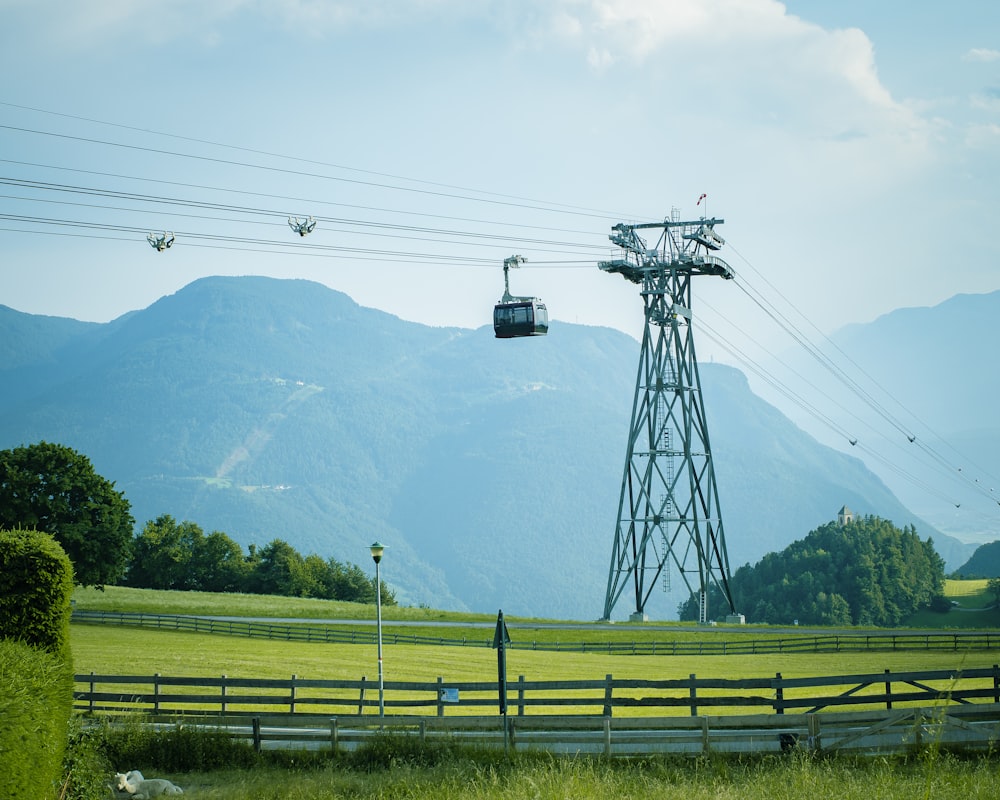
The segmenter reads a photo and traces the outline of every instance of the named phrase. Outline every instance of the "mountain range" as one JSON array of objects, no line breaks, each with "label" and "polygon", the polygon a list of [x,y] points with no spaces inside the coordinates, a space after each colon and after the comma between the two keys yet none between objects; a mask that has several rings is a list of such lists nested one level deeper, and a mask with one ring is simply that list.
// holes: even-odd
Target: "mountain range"
[{"label": "mountain range", "polygon": [[[78,449],[128,497],[139,526],[163,513],[226,533],[244,546],[283,539],[301,551],[365,566],[374,539],[387,546],[381,574],[404,604],[541,617],[593,619],[603,610],[639,348],[636,340],[616,330],[553,321],[548,336],[497,341],[490,326],[475,330],[419,325],[357,304],[346,295],[310,281],[248,277],[203,278],[141,310],[103,324],[26,314],[0,305],[0,448],[51,440]],[[744,374],[732,367],[707,362],[700,367],[732,569],[785,546],[835,517],[842,506],[914,527],[922,538],[932,537],[950,569],[961,565],[974,548],[940,532],[911,512],[861,460],[817,441],[752,391]],[[651,618],[672,619],[687,590],[674,574],[646,606]],[[628,605],[615,609],[616,619],[628,616]]]}]

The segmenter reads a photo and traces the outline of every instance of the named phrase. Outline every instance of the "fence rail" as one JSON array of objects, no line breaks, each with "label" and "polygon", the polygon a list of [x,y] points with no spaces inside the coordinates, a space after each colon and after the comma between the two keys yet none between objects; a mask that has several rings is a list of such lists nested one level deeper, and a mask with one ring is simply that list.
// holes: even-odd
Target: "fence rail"
[{"label": "fence rail", "polygon": [[[513,649],[565,652],[676,656],[929,651],[982,651],[1000,649],[1000,632],[894,632],[775,636],[752,638],[752,634],[740,634],[732,640],[721,639],[724,634],[716,633],[693,640],[687,639],[656,641],[550,642],[529,641],[517,637],[507,646]],[[354,627],[306,623],[277,623],[258,620],[222,620],[196,616],[74,610],[71,622],[82,624],[101,624],[317,643],[375,644],[377,632]],[[492,647],[492,632],[482,638],[434,636],[393,632],[383,629],[383,643],[395,645],[416,645]]]},{"label": "fence rail", "polygon": [[[699,678],[693,674],[685,679],[617,679],[609,674],[603,680],[527,681],[523,676],[507,683],[507,707],[518,717],[540,714],[597,714],[606,717],[748,714],[875,708],[1000,704],[1000,665],[985,668],[951,671],[890,672],[795,678],[775,677],[733,679]],[[113,675],[90,674],[76,674],[75,709],[82,713],[109,715],[132,714],[194,714],[245,715],[276,714],[369,715],[378,711],[378,683],[368,680],[274,679]],[[442,717],[483,714],[483,708],[498,707],[497,682],[447,681],[441,676],[436,682],[384,681],[382,705],[390,717],[394,713]]]},{"label": "fence rail", "polygon": [[448,741],[480,747],[513,750],[539,750],[562,754],[591,754],[609,757],[657,754],[694,755],[713,753],[774,753],[801,750],[815,753],[838,754],[913,752],[928,747],[995,752],[1000,742],[1000,706],[992,704],[832,713],[762,714],[730,716],[614,717],[595,715],[557,716],[397,716],[385,718],[369,715],[322,716],[309,714],[240,716],[236,715],[187,716],[181,724],[174,716],[149,715],[147,724],[162,729],[181,725],[221,732],[258,750],[329,750],[335,753],[356,750],[381,734],[417,736],[422,741]]}]

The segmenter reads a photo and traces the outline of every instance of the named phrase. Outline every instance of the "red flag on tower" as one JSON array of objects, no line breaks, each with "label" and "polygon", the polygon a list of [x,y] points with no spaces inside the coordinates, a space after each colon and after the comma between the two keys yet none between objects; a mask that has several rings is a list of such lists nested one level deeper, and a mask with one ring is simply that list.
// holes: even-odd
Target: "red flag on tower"
[{"label": "red flag on tower", "polygon": [[700,205],[701,201],[705,199],[708,195],[706,193],[702,193],[698,199],[696,206]]}]

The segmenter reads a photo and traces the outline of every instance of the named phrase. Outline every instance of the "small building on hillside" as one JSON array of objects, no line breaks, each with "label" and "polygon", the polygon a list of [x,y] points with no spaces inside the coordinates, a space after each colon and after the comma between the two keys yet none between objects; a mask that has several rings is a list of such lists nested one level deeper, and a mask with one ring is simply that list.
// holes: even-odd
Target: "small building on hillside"
[{"label": "small building on hillside", "polygon": [[853,522],[855,518],[855,514],[845,504],[838,513],[837,520],[839,527]]}]

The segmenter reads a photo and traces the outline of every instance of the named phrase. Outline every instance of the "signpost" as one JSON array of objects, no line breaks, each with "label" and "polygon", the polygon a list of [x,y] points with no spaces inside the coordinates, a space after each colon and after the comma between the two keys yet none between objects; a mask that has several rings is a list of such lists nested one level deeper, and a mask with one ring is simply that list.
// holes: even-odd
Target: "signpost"
[{"label": "signpost", "polygon": [[492,647],[498,651],[498,687],[499,711],[503,718],[503,726],[505,750],[508,748],[509,738],[507,720],[507,688],[506,665],[506,647],[511,641],[504,620],[503,611],[499,610]]}]

